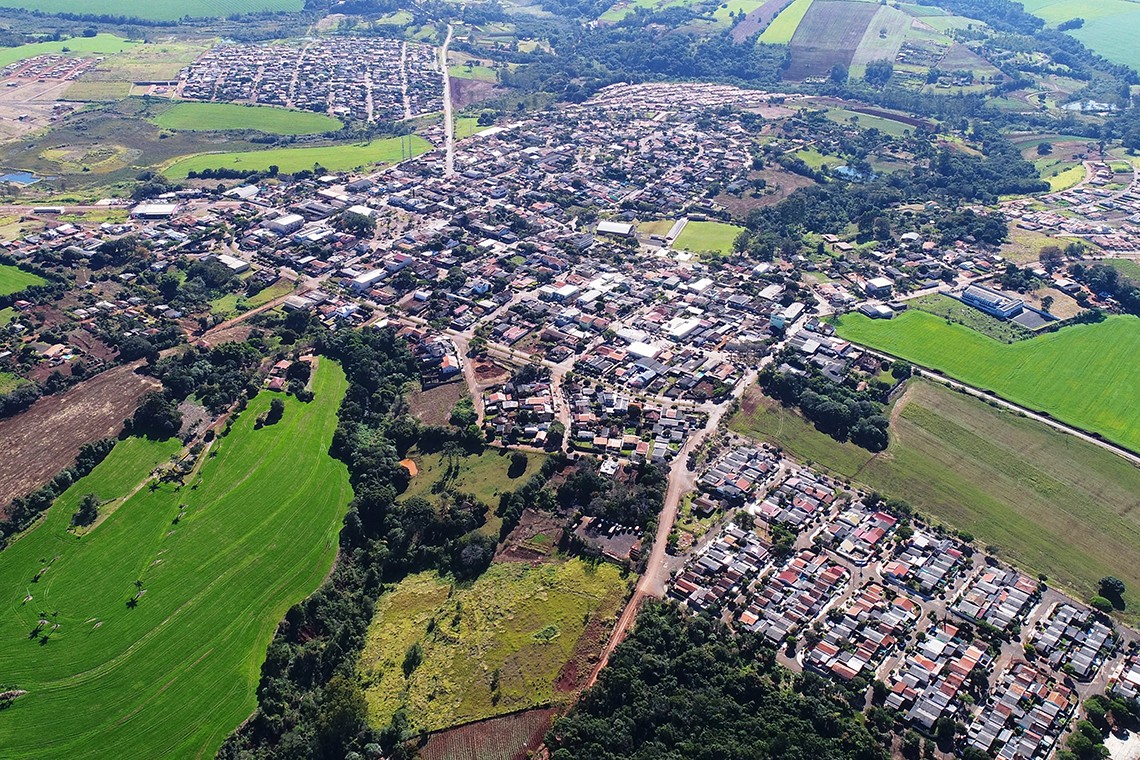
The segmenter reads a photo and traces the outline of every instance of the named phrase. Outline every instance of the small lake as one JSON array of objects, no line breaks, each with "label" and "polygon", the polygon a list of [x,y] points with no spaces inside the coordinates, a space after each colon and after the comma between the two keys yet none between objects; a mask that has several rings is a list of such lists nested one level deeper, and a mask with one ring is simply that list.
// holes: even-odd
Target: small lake
[{"label": "small lake", "polygon": [[0,182],[5,183],[11,183],[25,186],[33,184],[38,182],[45,178],[36,176],[35,174],[28,172],[10,172],[0,176]]}]

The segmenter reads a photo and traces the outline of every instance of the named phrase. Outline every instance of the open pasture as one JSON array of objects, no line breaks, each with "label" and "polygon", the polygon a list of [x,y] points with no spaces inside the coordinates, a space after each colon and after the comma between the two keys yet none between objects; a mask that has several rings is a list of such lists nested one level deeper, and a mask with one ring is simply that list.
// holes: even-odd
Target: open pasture
[{"label": "open pasture", "polygon": [[873,320],[861,314],[846,314],[839,322],[838,333],[845,338],[937,370],[973,386],[990,391],[1030,409],[1046,412],[1059,420],[1100,435],[1134,451],[1140,451],[1140,406],[1135,401],[1140,395],[1140,317],[1114,316],[1099,324],[1075,325],[1028,340],[1005,345],[963,326],[921,311],[910,310],[891,320]]},{"label": "open pasture", "polygon": [[[123,440],[94,471],[63,494],[40,524],[8,546],[0,563],[0,635],[4,652],[0,675],[5,687],[27,691],[0,715],[0,744],[5,758],[80,757],[152,758],[213,756],[224,739],[256,706],[255,690],[268,643],[287,609],[317,588],[329,570],[336,552],[338,533],[351,493],[346,466],[327,454],[336,425],[336,410],[347,386],[343,372],[332,361],[322,360],[313,377],[315,400],[307,405],[288,396],[282,420],[257,430],[254,422],[280,394],[262,393],[251,401],[229,434],[218,441],[192,482],[182,485],[152,483],[150,472],[180,450],[178,441]],[[101,503],[99,520],[79,534],[69,526],[79,500],[93,492]]]},{"label": "open pasture", "polygon": [[0,296],[5,296],[17,293],[31,286],[45,284],[46,280],[35,274],[27,272],[15,266],[0,264]]},{"label": "open pasture", "polygon": [[304,135],[338,131],[344,125],[338,120],[323,114],[266,106],[241,105],[224,103],[179,102],[154,117],[154,123],[165,129],[202,131],[254,130],[270,134],[289,135]]},{"label": "open pasture", "polygon": [[1126,0],[1097,0],[1093,3],[1086,0],[1024,0],[1025,10],[1043,19],[1052,26],[1077,17],[1085,19],[1085,24],[1080,28],[1068,32],[1095,52],[1110,60],[1136,68],[1140,67],[1140,52],[1134,42],[1140,33],[1140,5]]},{"label": "open pasture", "polygon": [[[511,562],[493,564],[471,587],[459,587],[431,572],[408,577],[379,601],[358,666],[363,676],[370,723],[385,726],[398,709],[406,708],[412,730],[433,731],[533,707],[549,705],[567,697],[555,687],[560,675],[590,624],[612,620],[625,597],[628,586],[615,566],[604,563],[594,566],[578,559],[535,565]],[[404,667],[410,649],[418,645],[423,661],[415,668]]]},{"label": "open pasture", "polygon": [[397,137],[374,140],[367,143],[245,151],[233,153],[212,153],[193,156],[178,160],[164,169],[163,174],[173,179],[185,179],[190,171],[221,168],[267,171],[271,165],[277,165],[282,173],[291,173],[307,169],[312,171],[317,164],[329,171],[343,171],[396,162],[417,156],[431,149],[431,144],[416,135],[403,138]]}]

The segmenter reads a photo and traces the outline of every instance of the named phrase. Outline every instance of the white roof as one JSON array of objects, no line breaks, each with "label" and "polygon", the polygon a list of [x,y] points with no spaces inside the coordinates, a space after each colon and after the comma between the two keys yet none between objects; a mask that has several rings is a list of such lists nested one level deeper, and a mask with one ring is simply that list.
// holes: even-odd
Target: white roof
[{"label": "white roof", "polygon": [[603,233],[623,235],[630,235],[633,231],[633,225],[629,223],[623,223],[608,221],[600,221],[597,227],[598,233]]}]

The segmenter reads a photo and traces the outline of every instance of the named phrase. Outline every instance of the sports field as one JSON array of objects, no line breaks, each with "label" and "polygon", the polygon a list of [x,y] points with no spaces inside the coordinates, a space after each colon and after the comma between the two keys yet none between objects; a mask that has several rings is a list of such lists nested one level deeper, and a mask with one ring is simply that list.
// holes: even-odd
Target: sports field
[{"label": "sports field", "polygon": [[1140,470],[1107,451],[1036,422],[990,406],[981,401],[925,381],[911,381],[892,418],[890,447],[876,455],[849,443],[839,444],[796,413],[752,390],[744,397],[742,412],[731,420],[732,429],[777,443],[796,458],[891,496],[906,500],[924,516],[974,534],[979,546],[997,547],[999,555],[1035,575],[1041,571],[1085,601],[1095,592],[1100,578],[1110,574],[1123,578],[1129,587],[1131,602],[1123,617],[1133,623],[1140,620],[1140,606],[1131,590],[1140,588]]},{"label": "sports field", "polygon": [[[337,422],[335,413],[347,387],[343,372],[332,361],[322,360],[314,376],[315,401],[306,405],[288,397],[282,420],[255,431],[255,420],[279,394],[263,393],[252,400],[227,436],[219,440],[195,480],[177,490],[171,483],[151,488],[148,473],[180,449],[177,441],[124,440],[93,472],[62,495],[42,523],[5,550],[0,565],[0,683],[27,692],[0,714],[0,752],[6,759],[56,757],[112,757],[121,760],[167,757],[212,757],[224,739],[256,706],[255,691],[268,642],[287,609],[317,588],[329,570],[336,551],[338,531],[351,496],[347,469],[327,454]],[[71,517],[83,495],[94,493],[102,503],[99,520],[80,537],[68,530]]]},{"label": "sports field", "polygon": [[744,228],[738,226],[720,222],[700,221],[689,221],[675,241],[673,247],[697,253],[711,252],[720,255],[726,255],[732,252],[734,241]]},{"label": "sports field", "polygon": [[317,147],[286,148],[230,153],[202,154],[175,161],[162,172],[167,176],[176,179],[186,178],[188,172],[214,168],[227,168],[266,171],[272,165],[277,165],[282,173],[291,173],[320,166],[329,171],[343,171],[396,162],[417,156],[431,149],[431,144],[416,135],[403,138],[397,137],[375,140],[368,143]]},{"label": "sports field", "polygon": [[150,20],[175,21],[187,16],[198,18],[213,18],[267,11],[299,11],[302,7],[302,0],[196,0],[191,6],[179,0],[85,0],[80,7],[72,0],[6,0],[9,7],[38,11],[49,14],[82,12],[86,14],[99,15],[122,16]]},{"label": "sports field", "polygon": [[323,114],[265,106],[253,106],[219,103],[201,103],[181,102],[157,115],[154,120],[158,126],[169,129],[201,131],[255,130],[270,134],[293,135],[317,134],[337,131],[344,125],[338,120]]},{"label": "sports field", "polygon": [[1074,426],[1097,433],[1135,451],[1140,451],[1140,360],[1140,317],[1114,316],[1099,324],[1069,326],[1053,333],[1010,344],[1000,343],[968,328],[918,310],[910,310],[891,320],[873,320],[857,312],[843,316],[837,332],[843,337],[939,371],[975,387],[985,389],[1031,409],[1043,411]]},{"label": "sports field", "polygon": [[10,295],[21,291],[31,286],[45,284],[46,280],[39,276],[22,270],[15,266],[0,264],[0,296]]},{"label": "sports field", "polygon": [[[558,691],[555,684],[588,627],[596,634],[611,626],[628,588],[617,567],[606,563],[593,566],[575,558],[566,562],[536,565],[508,562],[493,564],[471,587],[458,587],[431,572],[411,576],[379,600],[360,660],[371,724],[385,727],[396,710],[406,706],[411,729],[431,731],[566,699],[572,694]],[[422,652],[422,663],[405,675],[405,661],[411,648],[418,644]]]},{"label": "sports field", "polygon": [[[126,40],[111,34],[101,33],[91,37],[76,37],[58,41],[50,41],[0,48],[0,67],[34,56],[67,51],[74,55],[89,54],[109,55],[133,48],[141,43]],[[16,2],[12,2],[9,7],[25,7]],[[72,3],[72,13],[74,8]]]}]

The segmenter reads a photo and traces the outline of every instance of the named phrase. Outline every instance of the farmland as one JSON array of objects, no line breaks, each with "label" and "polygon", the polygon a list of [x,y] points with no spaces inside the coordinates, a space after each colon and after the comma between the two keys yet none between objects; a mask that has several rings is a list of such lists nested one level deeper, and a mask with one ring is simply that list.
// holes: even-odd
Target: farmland
[{"label": "farmland", "polygon": [[394,137],[359,144],[271,149],[267,150],[201,154],[176,161],[165,169],[163,173],[173,179],[185,178],[189,172],[215,168],[226,168],[265,171],[272,165],[278,166],[281,172],[291,173],[320,166],[329,171],[344,171],[377,164],[392,163],[419,155],[431,149],[431,144],[416,135],[404,138]]},{"label": "farmland", "polygon": [[553,708],[532,710],[479,722],[433,734],[417,755],[424,760],[469,760],[474,757],[480,760],[514,760],[538,749],[556,713]]},{"label": "farmland", "polygon": [[[552,564],[496,563],[468,588],[460,588],[430,572],[409,577],[379,600],[360,661],[371,724],[384,727],[398,709],[406,707],[412,729],[430,731],[555,702],[561,698],[555,684],[591,620],[612,619],[625,596],[626,586],[616,567],[608,564],[593,566],[577,559]],[[418,643],[422,651],[422,663],[406,677],[403,666],[408,650]]]},{"label": "farmland", "polygon": [[[812,3],[790,39],[790,54],[791,62],[786,73],[787,79],[798,80],[813,76],[826,76],[834,64],[850,67],[856,51],[868,30],[868,25],[881,8],[876,4],[851,0],[822,0]],[[788,11],[784,12],[771,26],[777,26]]]},{"label": "farmland", "polygon": [[696,221],[689,221],[675,241],[675,247],[698,253],[709,252],[721,255],[726,255],[732,252],[734,241],[743,228],[733,225],[720,222]]},{"label": "farmland", "polygon": [[[189,15],[198,18],[213,18],[267,11],[300,11],[302,6],[301,0],[197,0],[191,9],[184,3],[173,0],[87,0],[81,8],[85,14],[121,16],[162,21],[175,21]],[[9,0],[10,7],[51,14],[76,12],[76,5],[70,0]]]},{"label": "farmland", "polygon": [[21,291],[31,286],[46,284],[45,280],[37,275],[24,271],[15,266],[0,264],[0,296],[10,295]]},{"label": "farmland", "polygon": [[[1140,470],[1107,451],[1036,422],[925,381],[912,381],[892,416],[890,447],[878,456],[849,443],[840,443],[811,426],[802,416],[753,390],[745,397],[741,412],[732,421],[732,429],[777,443],[794,456],[893,497],[904,499],[923,515],[974,534],[980,545],[995,547],[1001,555],[1033,573],[1041,572],[1086,599],[1095,592],[1100,577],[1115,573],[1131,584],[1140,584],[1140,510],[1136,509],[1140,485]],[[1135,624],[1140,615],[1129,608],[1126,618]]]},{"label": "farmland", "polygon": [[911,310],[890,321],[874,321],[858,313],[843,316],[838,329],[840,336],[937,370],[976,387],[990,390],[1013,402],[1048,413],[1062,421],[1102,435],[1133,450],[1140,450],[1140,407],[1134,403],[1138,393],[1137,380],[1140,375],[1140,317],[1112,316],[1102,323],[1070,326],[1056,332],[1006,346],[974,331],[921,311]]},{"label": "farmland", "polygon": [[914,130],[911,126],[902,122],[871,114],[866,114],[839,108],[834,108],[827,111],[826,117],[830,120],[842,123],[853,123],[864,129],[877,129],[885,134],[898,137]]},{"label": "farmland", "polygon": [[[73,55],[108,55],[131,49],[141,43],[126,40],[111,34],[101,33],[91,37],[76,37],[63,40],[32,43],[13,47],[0,48],[0,68],[29,57],[52,53],[60,53],[66,51]],[[11,7],[24,7],[17,2],[13,2]]]},{"label": "farmland", "polygon": [[759,37],[760,43],[773,44],[787,44],[791,42],[796,31],[808,10],[813,3],[813,0],[793,0],[793,2],[777,15]]},{"label": "farmland", "polygon": [[[104,462],[60,497],[43,522],[5,550],[0,576],[5,602],[0,631],[4,646],[4,684],[28,691],[0,715],[0,740],[6,758],[102,756],[130,758],[213,756],[223,739],[256,707],[255,691],[267,645],[286,610],[317,587],[331,566],[336,550],[338,530],[351,495],[346,467],[326,454],[336,425],[336,410],[347,386],[343,372],[333,362],[323,360],[314,375],[315,400],[307,405],[288,397],[281,421],[255,430],[255,420],[279,394],[261,393],[216,445],[189,487],[155,483],[143,489],[153,468],[179,450],[179,442],[132,438],[119,443]],[[81,497],[92,492],[101,500],[100,519],[80,536],[68,527]]]},{"label": "farmland", "polygon": [[1025,10],[1044,19],[1047,23],[1054,26],[1062,22],[1078,17],[1085,18],[1085,24],[1080,28],[1068,32],[1095,52],[1115,62],[1124,64],[1135,68],[1140,67],[1140,52],[1133,43],[1140,32],[1140,6],[1126,0],[1098,0],[1094,4],[1083,0],[1025,0]]},{"label": "farmland", "polygon": [[293,135],[316,134],[336,131],[342,128],[342,122],[329,116],[306,111],[296,111],[266,106],[250,106],[221,103],[202,103],[182,102],[162,112],[153,119],[158,126],[169,129],[201,131],[254,130],[270,134]]}]

